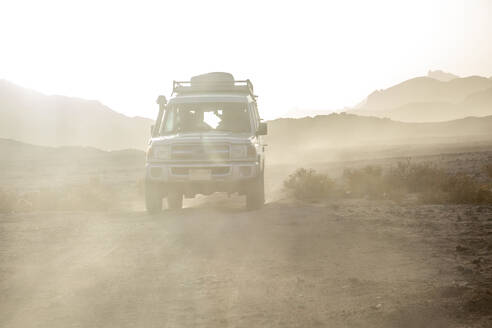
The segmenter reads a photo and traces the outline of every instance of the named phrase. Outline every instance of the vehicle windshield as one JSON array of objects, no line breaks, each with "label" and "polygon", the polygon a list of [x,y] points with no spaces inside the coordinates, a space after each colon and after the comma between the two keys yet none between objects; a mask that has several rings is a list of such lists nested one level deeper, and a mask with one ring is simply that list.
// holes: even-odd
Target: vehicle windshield
[{"label": "vehicle windshield", "polygon": [[248,108],[248,104],[244,103],[213,103],[208,102],[204,103],[194,103],[172,104],[168,106],[161,125],[160,131],[160,135],[165,135],[174,134],[182,132],[197,132],[220,131],[224,131],[240,133],[251,132],[251,126]]}]

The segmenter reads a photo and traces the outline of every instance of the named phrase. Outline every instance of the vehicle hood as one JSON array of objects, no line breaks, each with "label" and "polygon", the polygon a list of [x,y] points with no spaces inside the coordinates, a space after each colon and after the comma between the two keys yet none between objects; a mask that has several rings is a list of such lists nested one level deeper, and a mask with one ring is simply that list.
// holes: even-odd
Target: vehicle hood
[{"label": "vehicle hood", "polygon": [[205,132],[203,133],[180,133],[172,135],[163,136],[155,137],[150,140],[151,145],[162,145],[180,143],[198,143],[202,142],[207,143],[251,143],[255,137],[248,133],[241,133],[219,132]]}]

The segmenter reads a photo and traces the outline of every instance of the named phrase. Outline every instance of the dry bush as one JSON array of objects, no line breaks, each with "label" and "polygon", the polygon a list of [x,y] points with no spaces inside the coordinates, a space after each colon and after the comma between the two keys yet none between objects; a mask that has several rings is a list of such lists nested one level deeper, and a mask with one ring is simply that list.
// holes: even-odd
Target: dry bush
[{"label": "dry bush", "polygon": [[354,196],[368,196],[371,198],[380,198],[384,196],[387,190],[382,174],[383,170],[380,166],[367,166],[360,169],[345,169],[343,173],[343,177],[348,189],[346,194]]},{"label": "dry bush", "polygon": [[[403,200],[410,194],[414,194],[424,203],[484,204],[492,204],[492,186],[480,183],[468,175],[460,173],[456,174],[451,174],[429,163],[413,163],[407,161],[400,163],[384,172],[380,166],[368,166],[358,169],[345,169],[342,178],[345,195],[355,197],[368,197],[374,199],[390,199],[398,202]],[[334,194],[337,189],[334,182],[325,175],[317,173],[313,170],[299,169],[283,183],[287,189],[293,191],[294,196],[299,199],[314,199],[324,197],[330,193]]]},{"label": "dry bush", "polygon": [[490,186],[485,185],[481,185],[470,177],[463,174],[458,174],[454,175],[449,175],[442,188],[438,190],[426,191],[419,194],[419,198],[423,203],[434,204],[444,203],[461,204],[492,204],[492,192]]},{"label": "dry bush", "polygon": [[391,190],[397,189],[404,190],[411,193],[420,193],[440,190],[447,177],[446,172],[429,163],[412,163],[409,161],[404,162],[399,162],[396,167],[390,168],[388,172],[385,175],[385,183],[388,189]]},{"label": "dry bush", "polygon": [[442,186],[442,191],[448,193],[449,197],[448,201],[452,203],[465,204],[477,204],[492,203],[492,193],[489,186],[480,184],[469,176],[467,175],[457,173],[459,174],[449,175]]},{"label": "dry bush", "polygon": [[326,198],[328,196],[333,192],[335,183],[326,175],[319,173],[312,169],[299,168],[284,181],[284,188],[296,198],[302,200],[314,200]]},{"label": "dry bush", "polygon": [[480,204],[492,202],[492,197],[490,187],[485,185],[480,185],[478,181],[467,175],[462,173],[451,174],[429,163],[419,163],[415,164],[408,161],[399,163],[386,174],[386,182],[388,190],[394,190],[394,188],[404,189],[411,193],[417,193],[421,201],[428,203]]},{"label": "dry bush", "polygon": [[378,166],[369,166],[359,169],[348,169],[344,170],[343,179],[348,190],[348,194],[355,196],[367,196],[374,199],[385,198],[397,201],[403,200],[407,194],[414,193],[434,195],[438,195],[442,188],[448,177],[445,171],[434,166],[428,163],[413,163],[407,161],[405,162],[399,162],[396,166],[392,167],[385,172]]}]

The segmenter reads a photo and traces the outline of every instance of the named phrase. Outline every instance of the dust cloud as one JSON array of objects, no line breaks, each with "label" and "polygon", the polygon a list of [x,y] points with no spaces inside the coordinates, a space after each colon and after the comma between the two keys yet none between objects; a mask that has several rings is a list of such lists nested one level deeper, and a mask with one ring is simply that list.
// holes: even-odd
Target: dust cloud
[{"label": "dust cloud", "polygon": [[[34,149],[1,160],[3,192],[11,197],[10,214],[2,214],[0,234],[2,277],[1,325],[15,327],[43,326],[62,327],[73,324],[84,326],[228,326],[234,322],[246,325],[325,325],[379,327],[460,327],[462,322],[482,324],[490,314],[485,282],[490,278],[489,255],[482,252],[490,242],[486,223],[492,214],[491,204],[429,204],[415,199],[411,192],[395,200],[361,193],[328,195],[307,200],[298,200],[283,187],[287,177],[300,167],[312,168],[343,186],[346,169],[361,170],[369,166],[388,170],[411,157],[412,163],[430,163],[447,172],[464,173],[488,183],[485,167],[492,157],[492,146],[483,141],[469,144],[447,142],[434,145],[375,146],[374,151],[363,147],[318,153],[318,147],[304,149],[307,157],[323,161],[284,161],[281,155],[269,158],[266,170],[267,204],[263,210],[248,212],[243,209],[244,197],[218,194],[185,201],[185,209],[150,216],[144,212],[142,186],[144,154],[136,152],[95,152],[84,149],[46,148],[36,153],[36,167],[29,165],[25,155],[34,156]],[[65,158],[62,166],[52,158]],[[401,146],[407,149],[403,158]]]},{"label": "dust cloud", "polygon": [[[58,121],[49,117],[38,122],[51,132],[41,137],[31,122],[0,141],[0,290],[0,327],[92,327],[96,326],[133,327],[191,326],[200,327],[260,326],[411,327],[486,327],[491,321],[492,239],[490,221],[492,214],[492,116],[461,117],[432,120],[417,115],[414,121],[356,114],[363,106],[351,112],[296,119],[281,118],[267,122],[265,177],[266,204],[260,209],[245,210],[245,196],[220,193],[185,200],[183,209],[166,209],[152,215],[145,211],[145,139],[149,136],[151,120],[122,117],[97,103],[76,102],[73,128],[55,130],[64,106],[53,109]],[[365,105],[386,104],[385,113],[417,91],[392,92],[374,94]],[[33,93],[19,112],[38,101],[49,107],[42,96]],[[24,93],[19,93],[8,104],[11,112]],[[118,137],[130,128],[131,144]],[[106,127],[87,127],[94,119]],[[481,93],[469,99],[488,99]],[[72,133],[68,140],[60,137]]]}]

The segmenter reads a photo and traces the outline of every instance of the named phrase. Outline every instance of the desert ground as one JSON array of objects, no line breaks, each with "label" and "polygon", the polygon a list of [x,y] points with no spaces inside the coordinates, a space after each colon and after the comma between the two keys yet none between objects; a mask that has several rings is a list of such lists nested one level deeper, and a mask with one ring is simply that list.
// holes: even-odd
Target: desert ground
[{"label": "desert ground", "polygon": [[[423,204],[411,199],[398,200],[361,198],[331,199],[312,202],[296,200],[283,192],[282,182],[299,164],[272,164],[267,167],[267,204],[259,211],[244,211],[242,198],[217,195],[185,201],[185,209],[177,211],[165,210],[157,215],[148,215],[144,210],[141,189],[143,155],[138,153],[119,153],[112,157],[86,148],[81,155],[64,157],[75,149],[62,149],[63,165],[42,148],[31,161],[24,155],[2,160],[0,178],[3,188],[20,194],[68,183],[109,184],[113,190],[125,189],[122,196],[99,207],[33,206],[22,202],[15,210],[0,215],[0,327],[348,327],[491,327],[492,321],[492,205]],[[411,156],[414,161],[432,162],[449,170],[458,170],[482,178],[481,166],[492,161],[492,146],[480,144],[475,146],[438,148],[408,148],[403,157],[401,149],[373,152],[373,157],[347,155],[338,160],[313,162],[303,165],[337,177],[346,167],[360,167],[370,164],[387,166]],[[36,153],[31,149],[25,152],[30,156]]]}]

